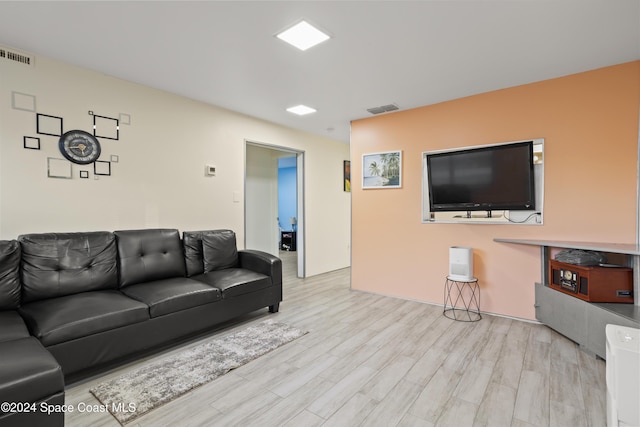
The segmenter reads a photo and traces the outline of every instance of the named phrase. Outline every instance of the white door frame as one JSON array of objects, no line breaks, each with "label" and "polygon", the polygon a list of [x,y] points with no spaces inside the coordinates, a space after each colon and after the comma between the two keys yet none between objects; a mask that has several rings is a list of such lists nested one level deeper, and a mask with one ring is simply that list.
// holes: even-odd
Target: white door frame
[{"label": "white door frame", "polygon": [[244,193],[244,230],[245,248],[247,237],[247,191],[246,187],[247,183],[247,146],[254,146],[279,152],[294,154],[296,155],[296,183],[297,193],[296,197],[297,209],[297,240],[296,245],[298,265],[297,266],[297,277],[304,278],[306,274],[305,249],[305,240],[304,181],[304,151],[294,149],[250,140],[245,140],[244,159],[245,166],[244,179],[244,184],[245,188]]}]

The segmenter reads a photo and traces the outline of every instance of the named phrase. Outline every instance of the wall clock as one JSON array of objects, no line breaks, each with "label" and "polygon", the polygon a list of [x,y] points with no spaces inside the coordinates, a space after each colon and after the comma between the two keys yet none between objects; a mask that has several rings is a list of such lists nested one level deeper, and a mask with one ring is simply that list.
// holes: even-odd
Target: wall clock
[{"label": "wall clock", "polygon": [[87,164],[95,162],[99,157],[101,153],[101,147],[99,142],[94,136],[87,132],[80,130],[72,130],[63,134],[59,140],[59,149],[62,155],[71,162],[78,164]]}]

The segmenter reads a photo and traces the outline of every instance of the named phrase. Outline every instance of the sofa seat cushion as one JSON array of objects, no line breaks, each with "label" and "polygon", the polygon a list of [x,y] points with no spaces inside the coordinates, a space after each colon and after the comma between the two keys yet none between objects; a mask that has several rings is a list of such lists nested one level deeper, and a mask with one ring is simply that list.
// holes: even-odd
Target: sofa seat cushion
[{"label": "sofa seat cushion", "polygon": [[113,291],[102,291],[88,292],[25,304],[20,309],[20,313],[23,317],[31,333],[39,339],[45,346],[49,346],[109,330],[144,321],[149,319],[148,306],[145,304],[130,298],[115,290]]},{"label": "sofa seat cushion", "polygon": [[194,279],[215,287],[221,289],[223,298],[233,297],[248,293],[257,291],[268,287],[272,285],[271,279],[267,276],[253,271],[241,268],[228,268],[230,269],[217,270],[193,277]]},{"label": "sofa seat cushion", "polygon": [[10,310],[12,311],[4,311],[0,312],[0,342],[8,341],[22,338],[26,338],[30,336],[29,332],[23,320],[17,311]]},{"label": "sofa seat cushion", "polygon": [[149,306],[149,311],[152,318],[217,301],[222,298],[220,289],[218,289],[198,281],[187,278],[173,278],[127,286],[121,290],[124,294]]},{"label": "sofa seat cushion", "polygon": [[64,381],[61,368],[55,359],[42,345],[38,340],[32,337],[19,339],[0,343],[0,353],[2,357],[2,362],[0,370],[0,402],[37,402],[64,390]]}]

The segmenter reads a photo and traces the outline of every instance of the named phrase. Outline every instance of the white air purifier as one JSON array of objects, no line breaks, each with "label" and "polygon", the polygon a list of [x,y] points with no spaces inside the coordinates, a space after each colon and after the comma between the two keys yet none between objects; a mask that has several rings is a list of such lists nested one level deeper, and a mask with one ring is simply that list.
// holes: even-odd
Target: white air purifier
[{"label": "white air purifier", "polygon": [[633,328],[609,324],[606,327],[606,371],[607,405],[607,427],[623,427],[640,426],[640,330]]},{"label": "white air purifier", "polygon": [[473,248],[457,246],[454,246],[449,248],[449,273],[448,278],[452,280],[469,281],[474,280],[473,269]]}]

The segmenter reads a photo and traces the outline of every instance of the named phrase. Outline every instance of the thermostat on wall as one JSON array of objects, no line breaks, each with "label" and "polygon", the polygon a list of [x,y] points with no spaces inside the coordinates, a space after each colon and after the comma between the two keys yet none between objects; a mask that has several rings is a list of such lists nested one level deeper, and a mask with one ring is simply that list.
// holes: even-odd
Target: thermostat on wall
[{"label": "thermostat on wall", "polygon": [[216,166],[212,165],[206,165],[205,170],[205,174],[208,176],[215,176],[216,174]]}]

